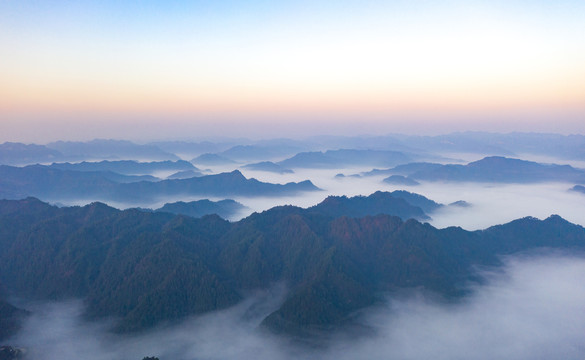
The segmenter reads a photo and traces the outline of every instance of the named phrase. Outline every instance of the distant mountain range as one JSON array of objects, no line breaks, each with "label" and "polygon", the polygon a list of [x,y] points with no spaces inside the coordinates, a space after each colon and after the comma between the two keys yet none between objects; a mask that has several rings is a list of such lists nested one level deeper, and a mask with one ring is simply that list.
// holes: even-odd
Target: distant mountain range
[{"label": "distant mountain range", "polygon": [[236,162],[223,156],[217,154],[205,153],[191,160],[192,163],[203,165],[212,166],[231,165],[236,164]]},{"label": "distant mountain range", "polygon": [[11,165],[25,165],[39,163],[46,163],[58,161],[64,158],[63,154],[56,150],[50,149],[43,145],[36,145],[32,144],[28,145],[20,143],[6,142],[0,145],[0,164]]},{"label": "distant mountain range", "polygon": [[581,185],[576,185],[570,190],[578,192],[583,193],[585,194],[585,186]]},{"label": "distant mountain range", "polygon": [[[237,170],[230,173],[224,173],[184,179],[174,179],[158,181],[139,181],[145,177],[132,177],[111,172],[97,171],[78,171],[62,170],[40,165],[22,167],[0,166],[0,198],[11,199],[16,199],[28,196],[34,196],[52,201],[71,200],[84,200],[119,201],[131,203],[143,203],[171,196],[187,196],[191,195],[206,196],[218,196],[223,197],[236,195],[243,196],[273,196],[320,190],[308,180],[298,183],[276,184],[261,182],[255,179],[247,179]],[[151,178],[145,180],[157,180]]]},{"label": "distant mountain range", "polygon": [[305,152],[299,153],[288,159],[276,163],[285,168],[316,168],[331,169],[348,167],[353,166],[394,166],[414,161],[412,156],[395,151],[362,150],[348,149],[343,149],[339,150],[330,150],[323,152]]},{"label": "distant mountain range", "polygon": [[392,175],[383,181],[390,182],[399,180],[402,182],[423,180],[428,181],[479,182],[506,183],[531,183],[556,181],[565,182],[585,182],[585,170],[574,168],[568,165],[546,164],[517,159],[495,156],[490,156],[466,165],[450,164],[445,165],[432,163],[412,163],[400,165],[393,168],[384,170],[376,169],[362,174],[363,176]]},{"label": "distant mountain range", "polygon": [[85,142],[63,141],[59,141],[47,144],[46,147],[58,151],[68,159],[64,161],[89,160],[113,159],[158,161],[169,160],[180,160],[176,155],[162,150],[156,146],[152,145],[142,145],[123,140],[117,140],[98,139]]},{"label": "distant mountain range", "polygon": [[471,232],[453,227],[440,230],[412,219],[407,221],[388,215],[368,216],[360,218],[327,216],[327,203],[312,209],[283,206],[252,215],[238,222],[230,223],[216,216],[207,216],[200,219],[163,213],[151,213],[134,210],[120,211],[99,203],[81,207],[57,208],[29,197],[25,200],[0,202],[0,280],[11,293],[24,298],[49,299],[84,298],[88,318],[115,318],[114,330],[123,332],[141,330],[161,323],[232,306],[242,299],[241,291],[268,287],[277,282],[285,283],[290,290],[280,307],[263,320],[262,326],[279,333],[307,334],[313,331],[324,331],[348,323],[356,311],[384,300],[384,296],[404,288],[422,288],[449,297],[462,295],[461,284],[473,278],[475,265],[500,265],[500,256],[542,247],[573,250],[585,248],[585,229],[554,215],[545,220],[525,218],[484,230]]},{"label": "distant mountain range", "polygon": [[197,201],[185,202],[180,201],[172,203],[167,203],[161,208],[154,210],[156,212],[165,212],[180,215],[184,215],[199,218],[208,215],[216,214],[217,215],[224,219],[230,219],[230,218],[246,209],[246,207],[236,201],[229,199],[217,201],[212,201],[206,199]]},{"label": "distant mountain range", "polygon": [[189,162],[183,160],[171,161],[141,162],[129,160],[110,161],[105,160],[98,162],[62,163],[53,163],[48,167],[62,170],[79,171],[109,171],[125,175],[149,175],[164,171],[190,171],[194,172],[200,176],[201,174],[195,166]]},{"label": "distant mountain range", "polygon": [[264,171],[282,174],[293,173],[293,171],[289,169],[287,169],[275,163],[269,161],[266,161],[262,162],[250,164],[243,166],[243,168],[258,171]]},{"label": "distant mountain range", "polygon": [[159,160],[180,160],[176,155],[166,152],[153,145],[139,145],[128,141],[112,140],[93,140],[88,142],[66,142],[62,141],[41,145],[6,142],[0,145],[0,164],[9,165],[26,165],[42,163],[65,162],[74,162],[86,160],[125,159],[154,161]]}]

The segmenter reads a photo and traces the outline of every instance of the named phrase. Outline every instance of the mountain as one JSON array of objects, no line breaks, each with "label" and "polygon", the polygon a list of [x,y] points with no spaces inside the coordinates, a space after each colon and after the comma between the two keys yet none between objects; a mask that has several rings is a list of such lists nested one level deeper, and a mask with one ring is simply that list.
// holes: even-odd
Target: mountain
[{"label": "mountain", "polygon": [[285,168],[324,168],[328,169],[341,168],[352,166],[395,166],[413,161],[412,156],[396,151],[365,150],[345,149],[339,150],[329,150],[325,152],[301,152],[288,159],[278,162],[279,165]]},{"label": "mountain", "polygon": [[183,160],[171,161],[138,162],[138,161],[129,160],[111,161],[106,160],[98,162],[62,163],[54,163],[50,165],[51,168],[74,171],[109,171],[125,175],[139,175],[152,174],[163,171],[198,171],[199,169],[189,162]]},{"label": "mountain", "polygon": [[153,142],[149,144],[158,147],[164,151],[178,155],[184,158],[191,158],[197,155],[208,153],[216,153],[225,150],[234,145],[233,140],[228,142],[219,142],[203,141],[199,142],[185,141],[165,141]]},{"label": "mountain", "polygon": [[190,202],[182,202],[168,203],[154,211],[161,212],[166,212],[174,214],[179,214],[198,218],[207,215],[215,214],[227,220],[247,208],[238,202],[229,199],[216,202],[204,199]]},{"label": "mountain", "polygon": [[29,166],[20,168],[2,165],[0,169],[0,198],[13,199],[34,196],[52,201],[71,200],[109,200],[133,203],[150,202],[162,197],[175,196],[199,195],[225,197],[234,195],[247,196],[273,196],[319,190],[309,180],[297,183],[277,184],[261,182],[255,179],[247,179],[237,170],[230,173],[224,173],[184,179],[176,179],[157,181],[140,181],[143,177],[132,177],[109,172],[98,172],[61,170],[39,165]]},{"label": "mountain", "polygon": [[585,194],[585,186],[581,185],[576,185],[570,190],[578,192],[583,193]]},{"label": "mountain", "polygon": [[301,147],[275,143],[277,144],[253,145],[237,145],[218,154],[224,157],[238,161],[255,161],[279,158],[281,159],[285,157],[293,155],[300,151]]},{"label": "mountain", "polygon": [[161,323],[232,306],[241,300],[242,291],[265,288],[279,282],[287,284],[290,290],[280,307],[263,320],[262,326],[278,333],[311,334],[313,330],[324,331],[347,323],[355,312],[380,301],[397,290],[407,288],[427,289],[447,297],[462,296],[461,284],[471,280],[476,266],[501,264],[500,256],[545,247],[573,251],[585,248],[585,229],[553,215],[545,220],[524,218],[480,231],[469,232],[457,227],[438,229],[411,219],[406,221],[387,215],[367,216],[362,218],[334,217],[289,206],[278,207],[231,224],[214,215],[198,219],[165,213],[151,213],[134,210],[120,211],[99,203],[81,207],[59,208],[29,198],[21,201],[0,200],[0,281],[14,294],[23,298],[48,299],[85,298],[87,318],[115,318],[114,330],[123,332],[141,330]]},{"label": "mountain", "polygon": [[364,174],[364,176],[383,175],[391,174],[405,176],[407,180],[442,181],[455,181],[509,183],[529,183],[553,181],[572,182],[585,182],[585,170],[577,169],[568,165],[546,164],[512,158],[492,156],[464,165],[450,164],[445,165],[433,163],[412,163],[400,165],[390,169],[382,170],[376,169]]},{"label": "mountain", "polygon": [[27,311],[17,308],[6,301],[0,298],[0,340],[7,338],[18,331],[21,323],[27,315],[29,313]]},{"label": "mountain", "polygon": [[444,165],[438,168],[420,170],[408,175],[412,178],[417,180],[438,181],[471,181],[492,182],[515,183],[527,183],[551,181],[557,181],[574,182],[585,181],[585,171],[574,168],[568,165],[544,164],[517,159],[493,156],[484,158],[478,161],[472,162],[466,165]]},{"label": "mountain", "polygon": [[391,175],[400,175],[405,176],[410,175],[419,171],[430,171],[441,168],[443,166],[442,164],[423,162],[414,162],[416,163],[411,163],[399,165],[390,169],[374,169],[368,172],[365,172],[360,175],[365,176],[377,176],[382,175],[386,176]]},{"label": "mountain", "polygon": [[0,145],[0,164],[11,165],[25,165],[39,163],[53,162],[63,158],[63,154],[58,151],[48,148],[42,145],[16,143],[14,142],[6,142]]},{"label": "mountain", "polygon": [[293,173],[293,171],[289,169],[287,169],[275,163],[267,161],[257,163],[249,164],[242,167],[244,168],[257,171],[264,171],[278,173],[280,174]]},{"label": "mountain", "polygon": [[166,179],[172,180],[173,179],[186,179],[194,177],[202,176],[203,175],[201,172],[193,170],[186,170],[182,171],[179,171],[168,176]]},{"label": "mountain", "polygon": [[413,186],[420,185],[420,183],[410,178],[405,177],[401,175],[391,175],[383,180],[383,182],[394,185],[405,186]]},{"label": "mountain", "polygon": [[412,218],[422,220],[426,220],[430,219],[421,208],[412,204],[400,195],[394,197],[393,193],[379,191],[367,196],[357,196],[349,198],[345,196],[329,196],[322,202],[314,206],[307,209],[307,213],[316,213],[332,217],[339,217],[343,216],[352,217],[362,217],[370,215],[386,214],[400,217],[405,220]]},{"label": "mountain", "polygon": [[95,139],[95,140],[84,142],[60,141],[47,144],[46,147],[60,152],[70,161],[90,160],[101,159],[123,159],[156,161],[165,160],[180,160],[177,156],[171,153],[166,152],[155,146],[151,145],[141,145],[133,143],[129,141],[117,140]]},{"label": "mountain", "polygon": [[236,162],[223,156],[217,154],[205,153],[191,160],[192,163],[203,165],[214,166],[227,165],[231,165],[236,164]]}]

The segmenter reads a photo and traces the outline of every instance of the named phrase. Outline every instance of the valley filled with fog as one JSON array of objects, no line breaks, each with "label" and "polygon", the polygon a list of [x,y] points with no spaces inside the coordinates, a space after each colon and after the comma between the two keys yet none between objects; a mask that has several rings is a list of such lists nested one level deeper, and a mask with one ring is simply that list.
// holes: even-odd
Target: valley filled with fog
[{"label": "valley filled with fog", "polygon": [[[44,145],[0,143],[0,220],[6,233],[0,248],[9,263],[0,268],[0,305],[22,317],[17,323],[9,315],[6,322],[14,328],[2,342],[27,351],[26,359],[141,359],[147,355],[167,359],[414,359],[582,359],[585,354],[585,289],[581,283],[585,275],[585,210],[585,137],[529,134],[460,133],[434,137],[315,137],[304,140],[277,139],[273,140],[169,141],[139,144],[125,141],[58,142]],[[37,272],[20,275],[29,255]],[[152,285],[157,293],[139,293]],[[152,309],[162,309],[160,315],[150,316]]]},{"label": "valley filled with fog", "polygon": [[585,273],[585,257],[555,253],[546,255],[534,254],[506,258],[504,268],[477,270],[485,283],[469,287],[472,293],[463,300],[450,303],[427,294],[415,291],[390,299],[386,303],[361,311],[354,329],[332,334],[325,343],[319,345],[273,335],[258,328],[262,315],[274,308],[286,293],[286,289],[280,286],[254,294],[235,307],[186,320],[178,324],[168,325],[136,335],[122,336],[108,333],[106,323],[87,322],[82,317],[82,303],[78,301],[28,305],[34,312],[11,342],[30,349],[30,356],[51,360],[81,358],[89,360],[124,359],[141,359],[145,356],[157,356],[162,359],[188,360],[193,359],[289,359],[306,358],[337,359],[379,359],[388,358],[411,359],[549,359],[554,358],[581,359],[585,353],[585,322],[585,290],[581,284]]}]

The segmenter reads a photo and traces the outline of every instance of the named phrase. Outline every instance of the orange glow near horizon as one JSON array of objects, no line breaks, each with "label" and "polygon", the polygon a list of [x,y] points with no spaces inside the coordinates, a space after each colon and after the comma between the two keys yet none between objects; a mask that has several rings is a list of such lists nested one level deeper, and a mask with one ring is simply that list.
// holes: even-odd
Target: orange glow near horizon
[{"label": "orange glow near horizon", "polygon": [[[256,5],[227,16],[223,7],[203,18],[195,11],[161,17],[155,12],[133,22],[108,23],[84,7],[62,13],[47,7],[34,22],[26,10],[10,18],[0,18],[0,44],[5,53],[0,58],[0,127],[15,119],[52,118],[75,113],[80,123],[102,113],[104,122],[130,121],[146,114],[166,118],[170,125],[173,118],[216,117],[226,123],[240,119],[297,116],[295,122],[310,122],[319,117],[332,124],[339,116],[370,117],[372,123],[398,118],[464,118],[463,113],[487,121],[482,114],[539,112],[583,114],[585,96],[585,19],[579,19],[576,1],[550,9],[544,4],[530,6],[522,0],[511,0],[514,4],[478,1],[472,3],[456,1],[449,7],[424,3],[398,4],[367,0],[369,7],[351,1],[338,8],[316,2],[314,10],[277,5],[265,14]],[[121,11],[110,4],[104,11]]]}]

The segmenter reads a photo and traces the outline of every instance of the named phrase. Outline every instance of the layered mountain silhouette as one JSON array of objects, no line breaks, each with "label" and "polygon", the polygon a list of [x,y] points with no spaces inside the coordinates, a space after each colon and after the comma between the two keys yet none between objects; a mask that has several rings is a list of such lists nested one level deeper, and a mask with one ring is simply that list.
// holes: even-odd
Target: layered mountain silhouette
[{"label": "layered mountain silhouette", "polygon": [[0,164],[11,165],[25,165],[39,163],[45,163],[57,161],[64,158],[63,154],[56,150],[50,149],[43,145],[27,144],[12,142],[6,142],[0,145]]},{"label": "layered mountain silhouette", "polygon": [[461,283],[473,277],[475,265],[499,265],[499,256],[543,247],[563,249],[583,249],[585,245],[585,229],[554,215],[545,220],[525,218],[481,231],[470,232],[454,227],[440,230],[412,219],[405,221],[396,216],[380,215],[357,218],[327,214],[326,204],[312,209],[283,206],[252,215],[233,224],[216,216],[207,216],[200,219],[163,213],[151,213],[134,210],[120,211],[99,203],[82,207],[56,208],[33,198],[18,201],[0,200],[0,280],[10,292],[24,298],[47,299],[84,298],[88,318],[117,318],[114,330],[124,332],[144,329],[160,323],[228,307],[240,302],[244,290],[267,288],[275,283],[284,282],[290,290],[280,307],[264,319],[261,325],[276,332],[303,334],[315,330],[323,331],[349,322],[355,311],[374,304],[395,290],[414,287],[436,292],[445,296],[461,296]]},{"label": "layered mountain silhouette", "polygon": [[47,144],[46,147],[58,151],[66,157],[66,161],[92,160],[101,159],[121,159],[144,160],[154,161],[173,160],[180,160],[177,156],[171,153],[166,152],[154,145],[143,145],[124,140],[100,139],[97,139],[85,142],[65,141],[59,141]]},{"label": "layered mountain silhouette", "polygon": [[126,175],[135,175],[154,174],[163,171],[171,171],[175,172],[184,171],[195,171],[200,177],[199,169],[189,162],[182,160],[170,161],[141,162],[130,160],[111,161],[105,160],[98,162],[63,163],[54,163],[50,165],[50,168],[73,171],[91,171],[95,172],[102,171],[108,171]]},{"label": "layered mountain silhouette", "polygon": [[275,163],[268,161],[264,161],[262,162],[261,162],[250,164],[243,166],[243,168],[259,171],[264,171],[278,173],[280,174],[293,173],[293,171],[289,169],[283,167]]},{"label": "layered mountain silhouette", "polygon": [[444,165],[432,163],[413,163],[401,165],[385,170],[374,170],[363,175],[386,175],[391,174],[403,176],[410,180],[470,182],[517,183],[530,183],[555,181],[566,182],[585,182],[585,170],[574,168],[568,165],[546,164],[523,160],[496,156],[491,156],[465,165],[451,164]]},{"label": "layered mountain silhouette", "polygon": [[242,204],[233,200],[229,199],[217,201],[212,201],[205,199],[204,200],[200,200],[188,202],[178,201],[180,202],[168,203],[164,204],[160,209],[153,210],[157,212],[166,212],[179,215],[184,215],[198,218],[207,215],[215,214],[225,219],[230,219],[230,218],[246,209]]},{"label": "layered mountain silhouette", "polygon": [[236,164],[236,162],[226,157],[216,154],[209,153],[205,153],[191,160],[191,162],[196,164],[212,166],[231,165]]},{"label": "layered mountain silhouette", "polygon": [[[106,200],[122,201],[132,203],[146,202],[169,196],[181,196],[196,195],[225,197],[234,195],[247,196],[273,196],[303,192],[320,190],[309,181],[305,181],[297,183],[277,184],[261,182],[255,179],[247,179],[237,170],[230,173],[224,173],[184,179],[174,179],[158,181],[137,181],[145,178],[128,176],[110,172],[102,172],[61,170],[39,165],[23,167],[0,166],[0,198],[12,199],[33,196],[54,201],[75,199]],[[146,180],[155,180],[150,177]]]},{"label": "layered mountain silhouette", "polygon": [[395,151],[367,150],[344,149],[338,150],[330,150],[323,152],[305,152],[299,153],[288,159],[278,162],[279,165],[285,168],[322,168],[327,169],[342,168],[352,166],[393,166],[410,162],[414,159],[411,156],[401,152]]}]

